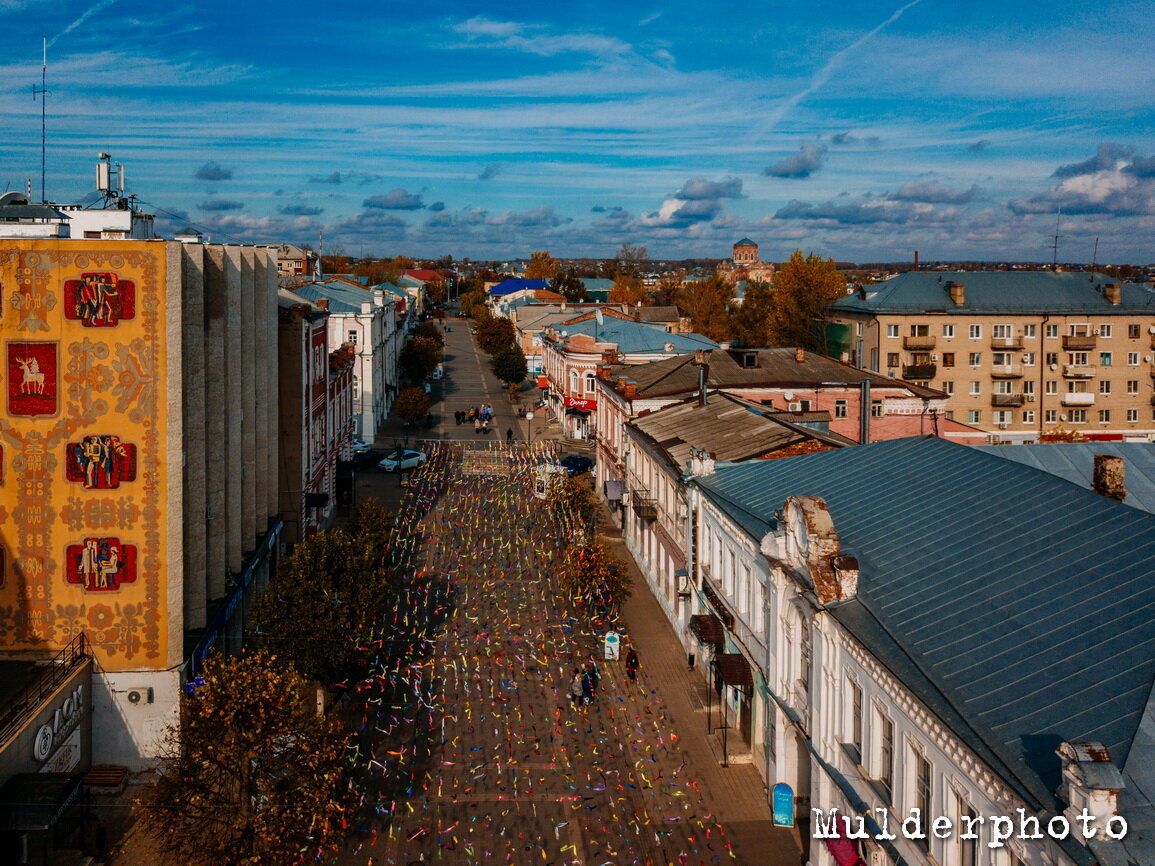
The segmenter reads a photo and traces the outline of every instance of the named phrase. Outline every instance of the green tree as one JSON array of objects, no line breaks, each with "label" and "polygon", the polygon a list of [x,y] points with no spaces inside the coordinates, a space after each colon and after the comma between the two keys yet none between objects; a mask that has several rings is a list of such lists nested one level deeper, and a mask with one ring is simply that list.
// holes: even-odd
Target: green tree
[{"label": "green tree", "polygon": [[526,358],[520,347],[515,344],[507,347],[500,349],[491,356],[491,368],[495,376],[510,386],[520,385],[527,376],[528,370]]},{"label": "green tree", "polygon": [[553,290],[563,295],[567,301],[577,303],[590,301],[591,297],[588,292],[583,281],[577,276],[573,270],[568,270],[559,274],[552,284]]},{"label": "green tree", "polygon": [[370,497],[361,502],[352,514],[348,526],[348,533],[363,550],[367,567],[374,570],[383,564],[393,538],[393,513],[377,499]]},{"label": "green tree", "polygon": [[729,331],[729,304],[733,294],[733,285],[715,274],[705,280],[687,283],[679,291],[676,298],[679,311],[690,319],[694,331],[715,340],[726,339]]},{"label": "green tree", "polygon": [[598,500],[585,476],[567,476],[559,483],[553,486],[550,501],[550,505],[556,520],[565,525],[572,525],[582,529],[586,534],[594,531],[600,507]]},{"label": "green tree", "polygon": [[423,387],[411,387],[400,390],[393,406],[393,411],[411,426],[428,416],[431,408],[429,398]]},{"label": "green tree", "polygon": [[560,264],[546,249],[532,252],[530,261],[526,266],[524,275],[526,279],[531,279],[552,281],[556,278],[560,269]]},{"label": "green tree", "polygon": [[742,302],[731,306],[730,335],[735,341],[746,347],[767,347],[771,346],[770,319],[773,303],[773,290],[769,283],[762,281],[748,282]]},{"label": "green tree", "polygon": [[317,852],[336,849],[344,837],[343,813],[356,807],[359,795],[351,783],[347,738],[337,721],[318,716],[311,691],[291,663],[260,651],[246,656],[207,661],[190,694],[182,695],[180,720],[169,729],[159,767],[158,780],[138,803],[142,824],[159,849],[177,862],[191,864],[249,864],[288,863],[314,859]]},{"label": "green tree", "polygon": [[789,261],[776,270],[774,282],[774,302],[770,310],[770,337],[773,345],[780,347],[800,347],[820,353],[825,347],[820,323],[827,305],[845,294],[846,284],[844,277],[838,271],[833,259],[823,259],[812,253],[804,257],[800,250],[795,250]]},{"label": "green tree", "polygon": [[398,360],[403,375],[409,382],[420,382],[434,370],[444,357],[444,351],[441,343],[430,337],[417,336],[410,339],[403,348]]},{"label": "green tree", "polygon": [[477,330],[478,345],[487,353],[492,354],[515,343],[516,335],[514,327],[509,319],[492,317],[480,323]]}]

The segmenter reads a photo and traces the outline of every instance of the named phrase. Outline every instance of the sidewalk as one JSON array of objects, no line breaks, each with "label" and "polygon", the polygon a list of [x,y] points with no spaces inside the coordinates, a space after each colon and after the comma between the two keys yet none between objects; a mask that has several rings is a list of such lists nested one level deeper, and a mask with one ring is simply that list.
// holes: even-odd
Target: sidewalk
[{"label": "sidewalk", "polygon": [[713,806],[716,820],[727,827],[736,863],[762,866],[799,866],[804,860],[798,829],[774,828],[767,787],[753,764],[732,763],[728,768],[721,766],[707,738],[705,712],[699,708],[690,695],[702,688],[702,675],[688,669],[685,652],[664,612],[652,595],[645,577],[639,570],[621,537],[605,537],[613,551],[627,563],[633,580],[633,593],[624,606],[623,615],[631,642],[640,654],[642,677],[661,693],[681,738],[681,746],[689,757],[689,766]]}]

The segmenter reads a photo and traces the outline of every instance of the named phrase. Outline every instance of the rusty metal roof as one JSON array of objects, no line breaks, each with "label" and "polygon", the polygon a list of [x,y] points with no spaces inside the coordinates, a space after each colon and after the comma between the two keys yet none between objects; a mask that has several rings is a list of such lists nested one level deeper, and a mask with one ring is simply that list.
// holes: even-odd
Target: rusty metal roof
[{"label": "rusty metal roof", "polygon": [[690,625],[691,631],[698,637],[701,642],[718,646],[723,645],[725,638],[725,631],[720,620],[713,614],[699,614],[691,616]]},{"label": "rusty metal roof", "polygon": [[750,664],[742,653],[722,653],[716,655],[714,659],[721,681],[729,686],[751,690],[753,686],[753,678]]},{"label": "rusty metal roof", "polygon": [[1042,471],[934,437],[913,437],[775,461],[750,461],[724,467],[692,482],[757,540],[769,529],[775,512],[791,494],[824,497],[845,551],[860,563],[859,597],[831,608],[829,612],[1029,802],[1053,809],[1061,768],[1054,748],[1058,741],[1102,741],[1119,767],[1125,767],[1145,713],[1155,674],[1155,515],[1115,502]]}]

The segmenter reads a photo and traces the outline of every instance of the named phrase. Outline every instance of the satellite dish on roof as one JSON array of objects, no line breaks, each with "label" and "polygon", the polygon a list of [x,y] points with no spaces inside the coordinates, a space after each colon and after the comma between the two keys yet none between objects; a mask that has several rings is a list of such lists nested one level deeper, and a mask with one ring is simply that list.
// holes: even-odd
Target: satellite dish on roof
[{"label": "satellite dish on roof", "polygon": [[793,392],[789,391],[783,393],[784,398],[788,401],[793,401],[795,396]]}]

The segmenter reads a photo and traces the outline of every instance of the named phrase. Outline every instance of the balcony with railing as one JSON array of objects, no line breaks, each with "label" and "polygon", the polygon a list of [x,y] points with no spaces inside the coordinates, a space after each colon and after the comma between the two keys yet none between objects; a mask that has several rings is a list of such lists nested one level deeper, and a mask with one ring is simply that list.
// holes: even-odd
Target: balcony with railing
[{"label": "balcony with railing", "polygon": [[1022,348],[1022,336],[1012,336],[1010,337],[992,337],[991,342],[991,348],[997,350],[1016,350]]},{"label": "balcony with railing", "polygon": [[1096,395],[1093,393],[1079,393],[1069,392],[1061,395],[1061,402],[1063,406],[1084,407],[1094,405]]},{"label": "balcony with railing", "polygon": [[1070,379],[1089,379],[1094,377],[1097,373],[1097,367],[1092,365],[1079,365],[1065,364],[1063,367],[1063,377]]},{"label": "balcony with railing", "polygon": [[635,515],[639,518],[645,520],[654,520],[658,517],[657,499],[648,495],[650,494],[645,490],[636,490],[631,493],[631,502]]},{"label": "balcony with railing", "polygon": [[1064,350],[1072,351],[1091,350],[1095,349],[1097,345],[1097,337],[1094,335],[1066,335],[1062,337],[1062,346]]},{"label": "balcony with railing", "polygon": [[905,336],[903,339],[903,349],[910,351],[925,351],[934,350],[936,343],[936,337],[927,335],[929,336]]},{"label": "balcony with railing", "polygon": [[1005,393],[1001,394],[997,393],[992,395],[992,407],[1019,407],[1023,405],[1025,400],[1025,395],[1021,393],[1015,393],[1011,394]]},{"label": "balcony with railing", "polygon": [[916,365],[905,365],[903,368],[903,378],[909,380],[926,380],[933,379],[936,374],[936,364],[918,364]]},{"label": "balcony with railing", "polygon": [[991,377],[997,379],[1014,379],[1023,377],[1023,369],[1022,365],[1016,364],[1003,364],[999,365],[993,365],[991,369]]}]

